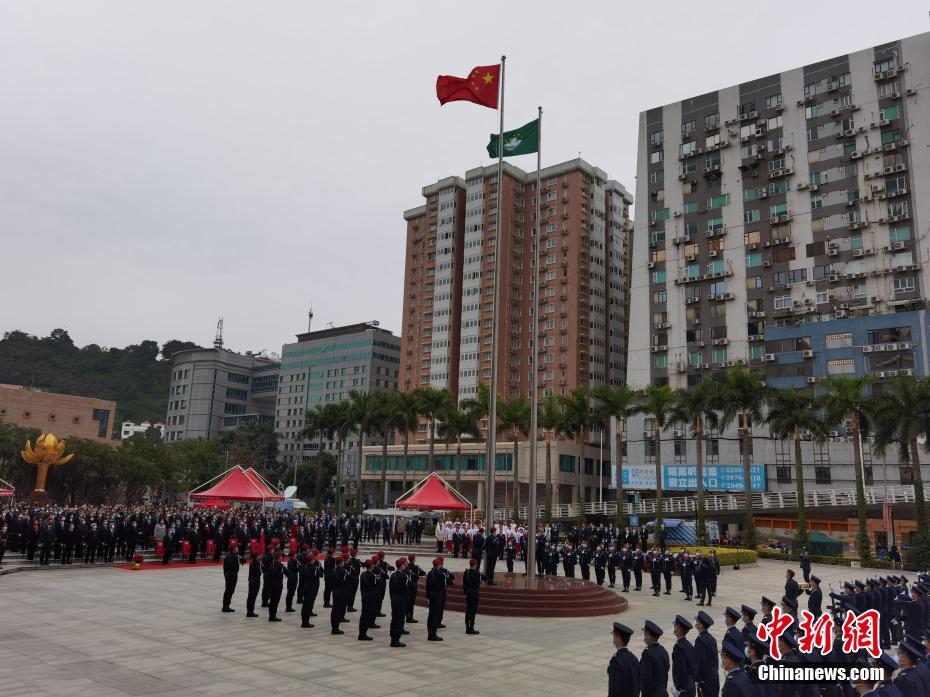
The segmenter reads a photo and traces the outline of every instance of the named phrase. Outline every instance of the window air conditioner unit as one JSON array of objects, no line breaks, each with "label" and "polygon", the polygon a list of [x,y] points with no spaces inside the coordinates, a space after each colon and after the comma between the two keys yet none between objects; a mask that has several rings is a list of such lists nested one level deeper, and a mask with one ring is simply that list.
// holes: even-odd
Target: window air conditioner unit
[{"label": "window air conditioner unit", "polygon": [[804,358],[813,358],[814,354],[813,350],[803,350],[802,354]]}]

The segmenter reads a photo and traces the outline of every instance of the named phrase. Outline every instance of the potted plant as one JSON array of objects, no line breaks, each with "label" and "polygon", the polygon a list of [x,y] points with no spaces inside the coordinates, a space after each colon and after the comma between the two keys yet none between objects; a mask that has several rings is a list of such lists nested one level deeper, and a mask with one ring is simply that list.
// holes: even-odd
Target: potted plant
[{"label": "potted plant", "polygon": [[131,566],[132,570],[140,570],[144,561],[142,554],[136,553],[132,558],[132,562]]}]

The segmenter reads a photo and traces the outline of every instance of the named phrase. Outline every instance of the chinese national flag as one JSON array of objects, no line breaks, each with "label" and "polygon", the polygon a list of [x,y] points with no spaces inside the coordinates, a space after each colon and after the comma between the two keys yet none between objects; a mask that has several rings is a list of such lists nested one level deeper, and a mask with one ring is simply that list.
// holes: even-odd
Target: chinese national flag
[{"label": "chinese national flag", "polygon": [[498,106],[500,64],[489,66],[480,66],[473,69],[467,78],[440,75],[437,79],[436,88],[437,96],[441,104],[453,101],[468,101],[496,110]]}]

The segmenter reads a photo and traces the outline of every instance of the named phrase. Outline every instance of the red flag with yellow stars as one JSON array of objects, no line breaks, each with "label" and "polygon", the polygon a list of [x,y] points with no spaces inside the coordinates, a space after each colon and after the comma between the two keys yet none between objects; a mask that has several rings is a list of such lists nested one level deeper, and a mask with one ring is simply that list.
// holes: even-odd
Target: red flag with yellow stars
[{"label": "red flag with yellow stars", "polygon": [[467,78],[460,78],[452,76],[438,76],[436,84],[437,97],[442,105],[452,101],[469,101],[493,109],[498,109],[500,68],[502,67],[498,64],[490,66],[480,66],[473,69]]}]

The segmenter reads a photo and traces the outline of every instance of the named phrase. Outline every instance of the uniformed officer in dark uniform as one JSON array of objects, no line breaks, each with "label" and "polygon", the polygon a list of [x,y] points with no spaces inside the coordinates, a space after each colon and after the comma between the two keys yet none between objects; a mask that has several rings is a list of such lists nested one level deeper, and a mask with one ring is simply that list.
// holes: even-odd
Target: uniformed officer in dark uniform
[{"label": "uniformed officer in dark uniform", "polygon": [[811,565],[810,556],[806,547],[802,549],[800,556],[800,564],[805,584],[806,583],[810,583]]},{"label": "uniformed officer in dark uniform", "polygon": [[248,575],[248,587],[246,607],[247,611],[246,618],[254,618],[259,616],[255,612],[255,603],[259,593],[262,577],[262,571],[260,562],[256,551],[252,551],[250,555]]},{"label": "uniformed officer in dark uniform", "polygon": [[675,561],[674,557],[670,551],[666,550],[662,552],[662,572],[664,580],[665,590],[664,594],[669,595],[671,594],[672,575],[673,575]]},{"label": "uniformed officer in dark uniform", "polygon": [[407,559],[406,572],[409,578],[407,590],[407,612],[406,623],[419,623],[413,615],[420,577],[426,576],[426,572],[415,563],[416,557],[416,553],[409,553]]},{"label": "uniformed officer in dark uniform", "polygon": [[924,618],[924,609],[922,601],[923,596],[923,592],[915,583],[911,588],[910,600],[903,598],[898,598],[894,600],[893,604],[904,609],[904,622],[905,630],[906,634],[919,635],[923,634]]},{"label": "uniformed officer in dark uniform", "polygon": [[229,548],[223,563],[225,586],[223,598],[222,612],[236,612],[230,606],[237,582],[240,564],[237,545],[233,542]]},{"label": "uniformed officer in dark uniform", "polygon": [[809,575],[809,581],[810,587],[805,591],[808,595],[808,609],[815,618],[819,617],[822,613],[822,592],[820,586],[821,579],[815,575]]},{"label": "uniformed officer in dark uniform", "polygon": [[348,560],[348,554],[341,554],[337,559],[337,564],[333,571],[332,578],[332,601],[330,617],[331,633],[336,635],[345,633],[338,626],[343,622],[347,621],[345,617],[347,606],[347,595],[349,579],[349,571],[346,565]]},{"label": "uniformed officer in dark uniform", "polygon": [[791,569],[787,569],[786,571],[785,596],[796,600],[799,596],[801,591],[799,585],[795,579],[795,572]]},{"label": "uniformed officer in dark uniform", "polygon": [[639,549],[638,549],[633,552],[631,559],[631,565],[635,583],[634,591],[641,591],[642,583],[642,576],[644,568],[644,558]]},{"label": "uniformed officer in dark uniform", "polygon": [[404,630],[404,621],[406,617],[407,587],[409,578],[404,568],[407,563],[407,558],[401,557],[396,562],[396,569],[390,577],[389,585],[391,609],[390,633],[391,647],[403,647],[407,645],[399,640],[404,633],[409,633]]},{"label": "uniformed officer in dark uniform", "polygon": [[756,636],[757,628],[754,622],[754,618],[758,612],[755,609],[745,604],[743,604],[740,609],[744,625],[741,631],[744,641],[744,645],[748,646],[751,638]]},{"label": "uniformed officer in dark uniform", "polygon": [[735,609],[728,606],[725,610],[724,616],[726,629],[725,640],[729,640],[743,649],[745,658],[745,639],[742,633],[736,624],[741,618],[741,613]]},{"label": "uniformed officer in dark uniform", "polygon": [[286,582],[285,607],[285,612],[295,612],[293,605],[294,596],[297,588],[299,576],[299,566],[296,555],[291,555],[287,561],[285,570]]},{"label": "uniformed officer in dark uniform", "polygon": [[599,544],[593,554],[593,562],[596,582],[598,586],[602,586],[604,582],[608,554],[604,548],[603,544]]},{"label": "uniformed officer in dark uniform", "polygon": [[877,659],[873,659],[872,665],[883,669],[884,673],[884,678],[877,683],[874,697],[902,697],[899,688],[893,684],[893,673],[899,669],[899,662],[893,657],[887,653],[883,652]]},{"label": "uniformed officer in dark uniform", "polygon": [[282,619],[276,616],[283,588],[285,568],[281,561],[282,553],[280,549],[274,549],[274,558],[268,571],[266,582],[269,593],[268,607],[269,615],[269,621],[274,622],[278,622]]},{"label": "uniformed officer in dark uniform", "polygon": [[313,624],[309,622],[309,618],[317,616],[313,611],[313,605],[319,589],[319,581],[323,576],[323,569],[312,552],[308,552],[305,556],[299,570],[299,584],[303,591],[303,602],[301,606],[301,628],[313,628]]},{"label": "uniformed officer in dark uniform", "polygon": [[364,569],[360,576],[359,581],[361,597],[361,612],[359,620],[359,641],[370,641],[374,639],[367,634],[369,629],[378,628],[375,622],[379,598],[379,592],[378,581],[373,570],[375,563],[374,559],[365,559],[364,564]]},{"label": "uniformed officer in dark uniform", "polygon": [[722,697],[754,697],[752,686],[747,675],[742,667],[743,662],[745,657],[742,648],[725,638],[723,642],[721,652],[723,667],[726,673],[723,688]]},{"label": "uniformed officer in dark uniform", "polygon": [[921,679],[915,666],[920,659],[920,649],[909,640],[905,639],[898,645],[897,652],[900,669],[894,680],[894,684],[900,691],[903,697],[924,697]]},{"label": "uniformed officer in dark uniform", "polygon": [[463,589],[466,604],[465,613],[466,634],[472,635],[476,635],[480,633],[474,626],[478,607],[482,577],[478,567],[478,560],[470,559],[470,568],[465,571],[463,575]]},{"label": "uniformed officer in dark uniform", "polygon": [[766,664],[770,656],[769,655],[768,643],[759,639],[754,634],[748,641],[748,660],[750,665],[746,668],[747,674],[754,690],[755,697],[773,697],[774,693],[773,688],[771,683],[761,681],[758,676],[758,670],[761,665]]},{"label": "uniformed officer in dark uniform", "polygon": [[763,615],[761,620],[761,624],[769,624],[772,620],[772,614],[775,604],[772,600],[765,596],[761,597],[760,604]]},{"label": "uniformed officer in dark uniform", "polygon": [[614,647],[616,651],[609,663],[607,671],[608,677],[608,697],[640,697],[641,676],[639,662],[628,648],[629,641],[633,633],[633,629],[614,621],[612,634]]},{"label": "uniformed officer in dark uniform", "polygon": [[719,679],[718,668],[719,662],[716,639],[707,631],[714,623],[712,618],[705,611],[700,611],[695,618],[695,626],[698,632],[694,645],[697,665],[696,680],[699,697],[717,697],[719,693]]},{"label": "uniformed officer in dark uniform", "polygon": [[643,628],[644,641],[646,646],[641,655],[640,664],[642,697],[667,697],[667,687],[670,662],[668,651],[657,642],[663,632],[661,628],[651,621],[647,620]]},{"label": "uniformed officer in dark uniform", "polygon": [[680,615],[676,615],[673,627],[677,639],[672,652],[672,671],[674,694],[678,697],[695,697],[695,684],[694,680],[697,669],[695,649],[685,636],[693,627],[692,623]]},{"label": "uniformed officer in dark uniform", "polygon": [[687,601],[692,601],[694,589],[693,587],[693,578],[694,566],[691,558],[688,552],[685,551],[679,554],[678,562],[680,575],[682,584],[682,592],[685,593]]},{"label": "uniformed officer in dark uniform", "polygon": [[649,553],[646,559],[648,560],[652,592],[655,598],[660,595],[661,585],[662,563],[662,557],[654,547]]},{"label": "uniformed officer in dark uniform", "polygon": [[433,561],[433,568],[426,576],[426,593],[429,607],[427,623],[428,641],[443,641],[442,637],[438,636],[437,630],[444,626],[441,622],[446,599],[446,588],[452,581],[452,574],[447,574],[442,567],[443,563],[443,557],[436,557]]}]

